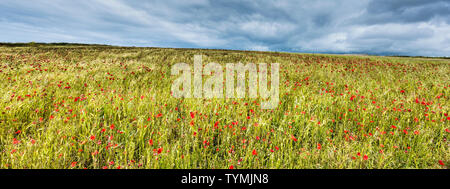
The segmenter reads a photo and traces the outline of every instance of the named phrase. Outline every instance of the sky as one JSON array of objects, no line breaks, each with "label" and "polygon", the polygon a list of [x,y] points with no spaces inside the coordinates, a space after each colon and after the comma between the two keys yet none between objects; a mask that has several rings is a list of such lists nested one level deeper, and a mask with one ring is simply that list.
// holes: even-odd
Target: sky
[{"label": "sky", "polygon": [[358,53],[379,55],[450,56],[450,0],[330,0],[238,0],[146,0],[38,0],[0,0],[0,42],[56,42],[89,43],[125,46],[226,49],[318,53]]}]

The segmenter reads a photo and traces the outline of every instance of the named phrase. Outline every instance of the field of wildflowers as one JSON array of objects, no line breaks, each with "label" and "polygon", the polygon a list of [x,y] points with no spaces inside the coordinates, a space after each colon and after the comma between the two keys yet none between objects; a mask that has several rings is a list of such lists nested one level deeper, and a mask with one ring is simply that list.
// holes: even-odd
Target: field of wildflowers
[{"label": "field of wildflowers", "polygon": [[[331,55],[216,50],[146,48],[70,45],[34,45],[19,47],[0,47],[0,168],[7,169],[39,168],[78,169],[133,169],[138,168],[157,169],[174,168],[225,169],[334,168],[339,169],[356,168],[367,169],[428,168],[447,169],[450,161],[450,118],[449,114],[450,74],[450,59]],[[279,105],[275,109],[261,110],[259,99],[243,98],[228,99],[174,98],[171,94],[171,85],[177,77],[171,75],[171,65],[182,62],[193,65],[194,55],[203,55],[203,62],[232,63],[280,63]]]}]

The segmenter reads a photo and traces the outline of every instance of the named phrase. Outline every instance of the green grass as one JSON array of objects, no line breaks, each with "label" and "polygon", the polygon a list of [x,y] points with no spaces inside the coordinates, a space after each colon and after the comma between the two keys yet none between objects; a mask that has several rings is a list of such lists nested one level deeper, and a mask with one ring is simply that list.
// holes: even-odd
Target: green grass
[{"label": "green grass", "polygon": [[[177,168],[228,169],[231,165],[236,169],[257,168],[389,168],[447,168],[450,162],[449,124],[450,60],[443,59],[326,55],[214,50],[141,48],[124,48],[104,46],[60,45],[55,44],[14,47],[0,46],[0,168],[59,168],[63,169],[100,168]],[[204,64],[211,62],[226,63],[280,63],[280,104],[275,110],[262,110],[259,106],[260,99],[177,99],[170,96],[171,84],[177,78],[170,73],[171,65],[182,62],[193,65],[193,56],[202,53]]]}]

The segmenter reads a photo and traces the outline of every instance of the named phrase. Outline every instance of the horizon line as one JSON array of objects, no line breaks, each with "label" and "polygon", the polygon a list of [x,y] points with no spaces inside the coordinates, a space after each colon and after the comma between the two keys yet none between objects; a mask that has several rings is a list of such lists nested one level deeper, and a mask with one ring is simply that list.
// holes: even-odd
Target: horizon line
[{"label": "horizon line", "polygon": [[214,50],[237,51],[259,52],[278,53],[283,53],[306,54],[314,54],[327,55],[360,56],[368,56],[389,57],[422,58],[431,58],[446,59],[450,59],[450,56],[432,56],[410,55],[405,55],[393,53],[379,53],[357,52],[320,52],[306,51],[272,50],[262,50],[248,49],[216,48],[189,47],[179,47],[157,46],[147,46],[125,45],[118,45],[95,43],[88,43],[66,42],[37,42],[31,41],[29,42],[0,42],[0,47],[3,46],[15,47],[28,46],[35,44],[38,45],[69,45],[92,46],[105,46],[112,47],[135,48],[150,48],[173,49],[187,49],[210,50]]}]

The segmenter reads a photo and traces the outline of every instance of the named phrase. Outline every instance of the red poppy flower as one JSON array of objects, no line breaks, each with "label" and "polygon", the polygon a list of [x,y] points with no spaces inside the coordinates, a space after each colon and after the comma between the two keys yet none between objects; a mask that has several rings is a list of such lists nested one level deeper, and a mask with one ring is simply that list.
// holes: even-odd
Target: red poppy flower
[{"label": "red poppy flower", "polygon": [[363,159],[366,160],[368,159],[368,156],[366,155],[364,155]]},{"label": "red poppy flower", "polygon": [[297,142],[299,140],[294,136],[292,134],[291,139],[295,142]]}]

